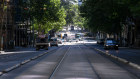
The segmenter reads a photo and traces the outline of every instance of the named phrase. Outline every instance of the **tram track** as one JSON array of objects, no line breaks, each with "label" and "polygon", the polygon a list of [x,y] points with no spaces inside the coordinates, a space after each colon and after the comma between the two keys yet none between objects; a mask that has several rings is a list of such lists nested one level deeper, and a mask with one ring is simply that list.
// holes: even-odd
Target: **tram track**
[{"label": "tram track", "polygon": [[54,69],[48,79],[52,79],[52,78],[57,70],[58,70],[59,67],[65,58],[65,57],[70,49],[70,47],[69,47],[62,57],[59,59],[58,64],[57,63],[55,67],[54,68]]},{"label": "tram track", "polygon": [[[43,56],[44,55],[39,55],[43,57],[41,57],[34,61],[27,64],[22,67],[16,69],[10,73],[3,75],[0,79],[22,79],[24,76],[26,79],[30,79],[32,77],[38,77],[38,79],[140,79],[138,78],[121,67],[107,58],[99,54],[98,53],[98,52],[93,50],[86,46],[80,44],[78,45],[70,45],[62,47],[57,50],[47,54]],[[10,78],[10,74],[13,74],[14,72],[14,76]],[[17,75],[17,72],[19,72],[18,77]],[[21,72],[22,70],[22,73],[20,73]]]},{"label": "tram track", "polygon": [[[58,70],[59,72],[59,67],[64,64],[61,63],[64,62],[65,64],[64,59],[65,59],[67,54],[68,54],[71,47],[70,46],[63,56],[59,61],[58,64],[57,63],[53,71],[48,79],[55,79],[54,76],[55,75]],[[87,60],[84,60],[89,62],[87,62],[90,66],[90,67],[96,76],[95,79],[101,79],[101,78],[92,65],[89,59],[87,58],[89,57],[82,52],[86,52],[84,51],[83,50],[79,45],[75,46],[81,50],[78,51],[82,51],[81,54],[82,56],[86,56],[83,58]],[[76,60],[81,61],[79,59]],[[76,77],[76,74],[75,75]],[[94,79],[94,78],[93,77],[93,79]]]},{"label": "tram track", "polygon": [[[101,79],[100,75],[98,74],[94,67],[93,65],[92,67],[92,64],[88,57],[89,56],[85,53],[84,53],[85,57],[90,65],[93,71],[94,73],[95,71],[95,73],[98,78],[99,79]],[[80,48],[83,52],[87,52],[84,50],[83,50],[78,44],[79,50]]]}]

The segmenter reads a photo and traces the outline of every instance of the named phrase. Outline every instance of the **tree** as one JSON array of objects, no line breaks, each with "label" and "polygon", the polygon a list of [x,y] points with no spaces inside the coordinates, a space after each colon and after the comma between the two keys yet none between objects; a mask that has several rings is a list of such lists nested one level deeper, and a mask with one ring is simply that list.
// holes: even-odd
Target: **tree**
[{"label": "tree", "polygon": [[66,22],[66,26],[67,25],[73,24],[73,17],[75,16],[75,12],[73,10],[73,4],[69,3],[71,2],[69,1],[65,0],[67,1],[62,1],[62,7],[63,5],[66,13],[66,19],[65,17]]},{"label": "tree", "polygon": [[83,28],[84,26],[84,24],[85,18],[81,17],[80,15],[79,6],[81,5],[74,5],[73,7],[75,14],[74,18],[73,16],[73,21],[75,26],[78,26]]},{"label": "tree", "polygon": [[84,20],[85,19],[80,16],[79,15],[79,9],[77,8],[79,8],[77,0],[62,0],[62,4],[60,5],[63,5],[65,9],[66,13],[66,21],[67,25],[71,25],[71,24],[76,26],[80,26],[83,27],[83,25],[84,21],[83,23]]},{"label": "tree", "polygon": [[140,16],[140,1],[138,0],[124,0],[122,1],[124,5],[125,3],[129,8],[131,12],[134,17],[139,16]]},{"label": "tree", "polygon": [[88,27],[92,29],[94,31],[102,31],[107,33],[112,34],[116,33],[117,34],[121,32],[121,23],[124,23],[126,19],[126,17],[130,16],[130,11],[129,9],[123,1],[119,0],[86,0],[83,5],[82,4],[80,11],[81,9],[81,12],[82,16],[86,17]]},{"label": "tree", "polygon": [[64,20],[65,16],[65,13],[63,7],[60,6],[60,2],[61,4],[60,0],[42,0],[44,1],[40,0],[30,0],[30,11],[31,17],[34,21],[35,28],[39,31],[45,30],[45,32],[47,32],[51,29],[55,28],[57,25],[57,28],[64,25],[65,23],[65,18]]}]

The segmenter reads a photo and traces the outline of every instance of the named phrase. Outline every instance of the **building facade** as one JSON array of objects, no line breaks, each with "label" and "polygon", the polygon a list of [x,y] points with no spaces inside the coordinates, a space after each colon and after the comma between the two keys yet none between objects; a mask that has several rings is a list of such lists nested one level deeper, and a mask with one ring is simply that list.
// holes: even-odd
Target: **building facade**
[{"label": "building facade", "polygon": [[1,0],[0,3],[1,6],[0,7],[1,7],[0,12],[1,16],[0,17],[0,46],[1,50],[9,49],[13,48],[14,44],[14,9],[13,0]]},{"label": "building facade", "polygon": [[30,20],[26,19],[25,21],[24,15],[22,13],[24,10],[20,7],[22,7],[22,2],[24,1],[20,0],[0,0],[0,15],[1,13],[0,20],[0,48],[1,52],[3,50],[7,50],[12,49],[16,46],[22,46],[26,47],[26,46],[31,44],[31,40],[28,38],[32,38],[30,37],[32,36],[30,28],[31,24]]}]

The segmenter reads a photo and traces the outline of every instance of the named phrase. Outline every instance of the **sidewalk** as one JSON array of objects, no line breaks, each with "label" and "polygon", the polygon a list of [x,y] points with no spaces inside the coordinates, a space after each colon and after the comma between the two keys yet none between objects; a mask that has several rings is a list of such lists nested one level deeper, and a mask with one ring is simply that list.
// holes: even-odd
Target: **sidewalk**
[{"label": "sidewalk", "polygon": [[[8,50],[0,51],[0,55],[3,54],[13,53],[20,52],[24,52],[22,51],[26,52],[29,51],[27,52],[32,51],[37,52],[39,51],[36,51],[36,48],[32,46],[24,47],[20,47],[18,46],[13,49]],[[49,49],[53,49],[55,47],[49,47]],[[63,45],[58,45],[60,46],[64,45],[62,44]],[[40,49],[43,50],[45,49]]]},{"label": "sidewalk", "polygon": [[13,52],[26,51],[35,51],[35,47],[27,46],[29,47],[16,47],[13,49],[6,50],[2,51],[0,51],[0,54],[5,54]]}]

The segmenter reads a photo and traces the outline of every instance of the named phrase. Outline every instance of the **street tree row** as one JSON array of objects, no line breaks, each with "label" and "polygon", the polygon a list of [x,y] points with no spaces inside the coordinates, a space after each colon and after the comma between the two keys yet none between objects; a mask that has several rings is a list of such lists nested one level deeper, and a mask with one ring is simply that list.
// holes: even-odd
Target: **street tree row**
[{"label": "street tree row", "polygon": [[26,20],[30,18],[30,19],[32,23],[32,29],[34,25],[34,29],[38,31],[39,32],[45,31],[45,33],[46,33],[52,29],[59,30],[66,24],[66,19],[65,21],[66,15],[66,13],[64,8],[63,7],[62,5],[61,7],[61,1],[59,0],[29,0],[25,2],[21,2],[23,3],[22,6],[22,7],[24,11],[22,12],[24,16],[22,17]]},{"label": "street tree row", "polygon": [[73,25],[82,26],[81,18],[83,18],[78,14],[79,12],[78,7],[79,6],[74,4],[78,3],[74,0],[42,0],[44,1],[40,0],[28,0],[24,2],[23,0],[22,4],[23,2],[22,7],[24,11],[23,12],[24,17],[23,15],[24,20],[28,20],[30,17],[30,21],[31,19],[33,26],[32,24],[32,29],[34,25],[34,29],[38,30],[39,31],[45,31],[46,33],[52,29],[54,29],[56,31],[60,30],[64,27],[62,26],[66,26]]},{"label": "street tree row", "polygon": [[81,16],[86,18],[86,20],[84,22],[86,23],[85,27],[90,29],[90,30],[95,32],[100,31],[111,34],[119,34],[122,30],[122,25],[127,23],[129,21],[131,23],[135,22],[134,21],[134,18],[138,18],[136,17],[140,16],[140,1],[138,0],[84,0],[84,1],[80,8],[80,14]]},{"label": "street tree row", "polygon": [[83,27],[84,23],[83,20],[84,22],[84,18],[79,15],[80,14],[78,2],[77,1],[79,0],[62,0],[62,5],[64,6],[66,13],[66,19],[65,17],[66,21],[66,26],[75,25],[73,26]]}]

